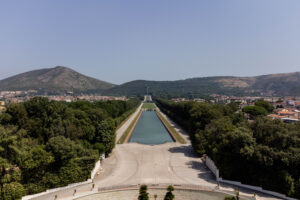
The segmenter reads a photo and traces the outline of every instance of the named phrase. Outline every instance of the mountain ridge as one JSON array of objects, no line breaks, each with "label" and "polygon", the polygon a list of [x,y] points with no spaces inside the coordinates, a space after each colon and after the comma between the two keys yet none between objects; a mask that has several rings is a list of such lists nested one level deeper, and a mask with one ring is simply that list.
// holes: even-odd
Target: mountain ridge
[{"label": "mountain ridge", "polygon": [[288,73],[283,73],[254,76],[238,77],[240,76],[221,76],[199,77],[190,78],[182,80],[170,81],[158,81],[136,80],[119,85],[104,91],[105,94],[110,95],[137,95],[146,92],[146,87],[149,87],[150,92],[155,95],[164,95],[185,96],[189,95],[192,97],[213,94],[218,94],[242,96],[248,95],[252,96],[254,95],[279,96],[300,95],[300,72],[290,72]]},{"label": "mountain ridge", "polygon": [[46,68],[35,70],[30,71],[19,74],[0,80],[0,90],[35,90],[53,93],[62,93],[68,91],[80,92],[95,91],[99,91],[111,88],[115,85],[95,78],[89,77],[75,71],[67,67],[61,66],[57,66],[53,68]]},{"label": "mountain ridge", "polygon": [[262,95],[269,96],[300,96],[300,72],[293,72],[241,77],[237,76],[222,76],[196,77],[172,81],[133,80],[119,85],[115,85],[110,83],[86,76],[67,67],[59,66],[29,71],[9,77],[0,81],[0,91],[7,90],[35,90],[51,94],[71,92],[78,93],[92,93],[104,95],[110,95],[117,96],[122,95],[131,96],[142,95],[146,93],[146,86],[151,94],[156,95],[183,96],[197,97],[212,94],[219,94],[239,96],[258,96]]}]

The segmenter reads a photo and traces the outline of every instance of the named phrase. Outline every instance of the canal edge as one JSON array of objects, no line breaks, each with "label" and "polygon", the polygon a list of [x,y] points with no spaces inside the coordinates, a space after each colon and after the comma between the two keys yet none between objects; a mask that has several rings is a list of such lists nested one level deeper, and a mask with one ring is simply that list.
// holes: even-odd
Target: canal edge
[{"label": "canal edge", "polygon": [[129,132],[129,133],[126,137],[126,138],[123,143],[124,145],[124,143],[128,143],[129,140],[132,134],[135,129],[138,122],[142,114],[143,110],[142,108],[139,112],[139,113],[136,119],[135,118],[133,122],[134,124],[130,131]]},{"label": "canal edge", "polygon": [[[169,128],[164,120],[162,119],[163,117],[156,108],[155,111],[158,117],[166,129],[169,133],[172,138],[175,142],[181,143],[177,138],[172,132]],[[185,141],[183,142],[187,142],[183,139],[185,138],[181,138]],[[166,118],[165,120],[167,120]],[[171,127],[171,124],[170,125]]]}]

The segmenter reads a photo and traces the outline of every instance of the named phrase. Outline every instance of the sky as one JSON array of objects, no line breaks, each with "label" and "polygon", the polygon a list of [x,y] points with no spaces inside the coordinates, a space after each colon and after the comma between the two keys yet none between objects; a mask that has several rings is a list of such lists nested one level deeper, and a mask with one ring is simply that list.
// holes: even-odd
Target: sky
[{"label": "sky", "polygon": [[237,76],[250,76],[266,74],[300,71],[300,0],[125,0],[8,0],[0,0],[0,79],[31,70],[61,66],[66,66],[86,75],[117,84],[139,79],[152,80],[177,80],[195,77],[232,75]]}]

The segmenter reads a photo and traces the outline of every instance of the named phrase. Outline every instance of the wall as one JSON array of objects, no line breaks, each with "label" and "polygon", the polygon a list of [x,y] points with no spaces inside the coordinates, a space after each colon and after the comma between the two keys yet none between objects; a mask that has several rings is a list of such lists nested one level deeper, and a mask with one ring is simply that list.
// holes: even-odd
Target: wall
[{"label": "wall", "polygon": [[207,156],[205,158],[205,163],[208,168],[212,171],[216,178],[216,181],[219,181],[220,177],[219,179],[219,172],[218,168],[217,168],[212,160]]}]

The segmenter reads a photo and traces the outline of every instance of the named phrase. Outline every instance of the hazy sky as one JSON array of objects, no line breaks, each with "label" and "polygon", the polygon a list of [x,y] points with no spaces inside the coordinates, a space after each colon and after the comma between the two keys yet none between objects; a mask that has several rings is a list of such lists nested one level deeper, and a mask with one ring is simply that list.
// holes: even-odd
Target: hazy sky
[{"label": "hazy sky", "polygon": [[0,0],[0,79],[23,72],[34,69],[54,67],[58,65],[67,66],[81,73],[117,84],[136,79],[159,80],[173,80],[194,77],[222,75],[229,75],[248,76],[282,72],[300,71],[300,0],[117,0],[19,0]]}]

